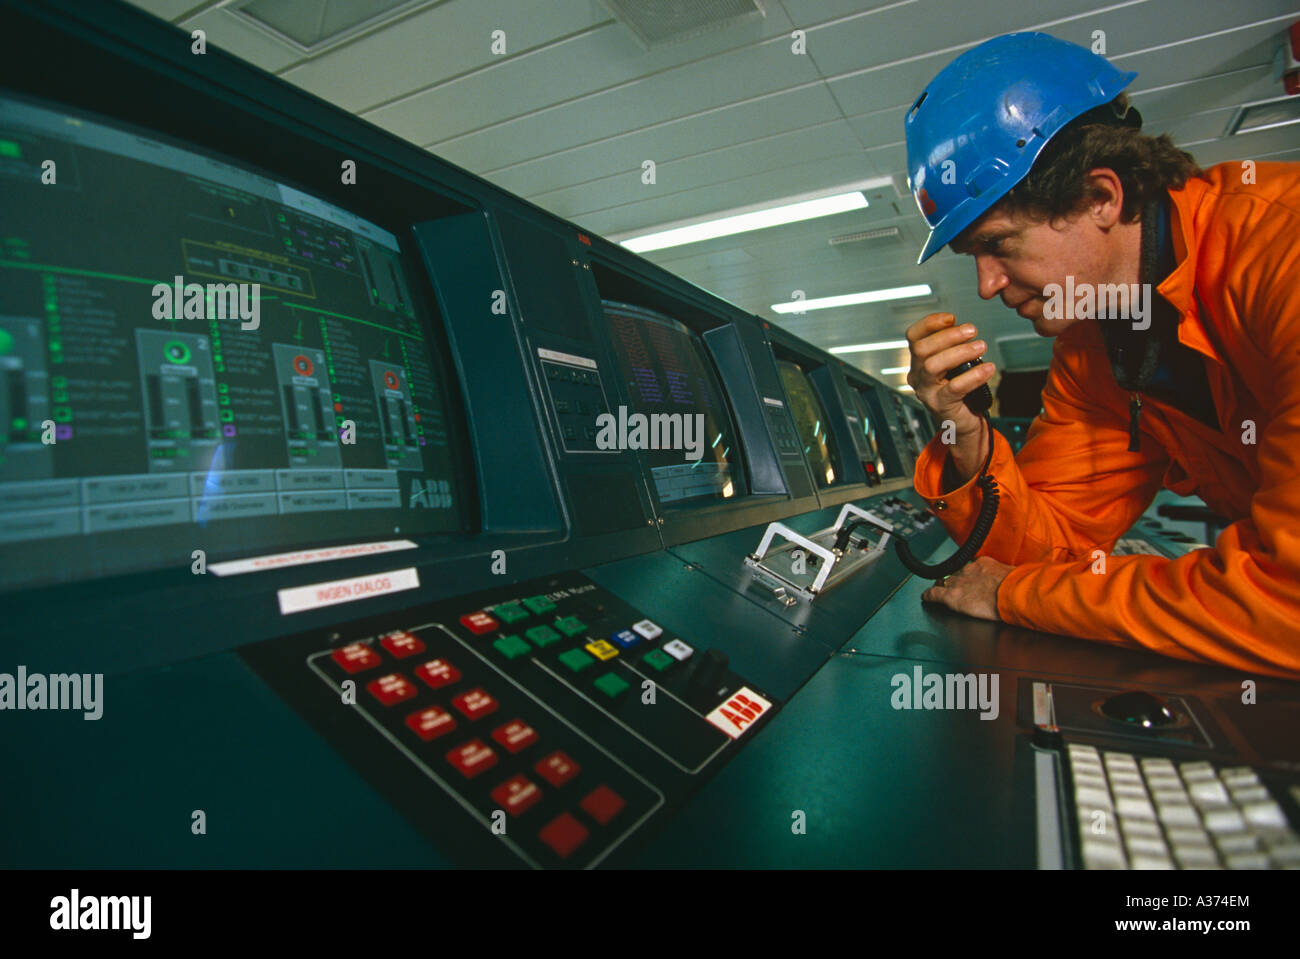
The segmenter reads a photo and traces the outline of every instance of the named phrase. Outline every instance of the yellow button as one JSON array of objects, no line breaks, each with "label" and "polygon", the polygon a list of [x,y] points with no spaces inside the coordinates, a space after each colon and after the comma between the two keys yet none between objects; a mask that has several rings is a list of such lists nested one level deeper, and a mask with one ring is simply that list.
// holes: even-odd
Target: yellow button
[{"label": "yellow button", "polygon": [[615,646],[604,640],[597,640],[587,644],[584,648],[595,657],[601,660],[608,660],[618,656],[619,650]]},{"label": "yellow button", "polygon": [[934,509],[940,511],[947,509],[948,505],[945,500],[941,499],[936,501],[932,504]]}]

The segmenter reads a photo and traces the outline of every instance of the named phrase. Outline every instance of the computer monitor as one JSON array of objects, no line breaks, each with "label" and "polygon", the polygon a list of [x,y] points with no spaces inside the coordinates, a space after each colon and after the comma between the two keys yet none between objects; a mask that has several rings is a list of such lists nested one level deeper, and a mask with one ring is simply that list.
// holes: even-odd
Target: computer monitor
[{"label": "computer monitor", "polygon": [[839,448],[828,427],[829,418],[805,370],[796,362],[786,359],[778,359],[777,365],[790,405],[790,409],[803,445],[803,452],[818,488],[827,488],[842,482],[845,475]]},{"label": "computer monitor", "polygon": [[54,104],[0,92],[0,589],[191,563],[198,549],[206,562],[334,544],[463,530],[469,485],[457,444],[464,431],[449,421],[450,367],[409,247],[393,230],[291,185],[271,172],[249,168],[167,137]]},{"label": "computer monitor", "polygon": [[610,327],[617,364],[632,404],[623,417],[618,410],[610,411],[618,430],[630,440],[639,422],[643,424],[643,438],[626,444],[643,451],[659,503],[668,506],[697,505],[747,496],[748,490],[738,439],[722,390],[702,338],[682,322],[645,307],[607,299],[602,302]]}]

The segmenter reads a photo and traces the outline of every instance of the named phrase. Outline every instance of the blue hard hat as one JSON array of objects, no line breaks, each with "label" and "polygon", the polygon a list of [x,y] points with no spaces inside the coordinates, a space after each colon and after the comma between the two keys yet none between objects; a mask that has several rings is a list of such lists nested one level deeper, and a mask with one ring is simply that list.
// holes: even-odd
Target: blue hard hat
[{"label": "blue hard hat", "polygon": [[1041,33],[1014,33],[991,39],[959,56],[935,76],[909,110],[905,123],[909,186],[931,233],[918,259],[918,265],[944,247],[994,205],[1027,175],[1048,140],[1074,118],[1114,99],[1138,74],[1116,70],[1106,59],[1081,46]]}]

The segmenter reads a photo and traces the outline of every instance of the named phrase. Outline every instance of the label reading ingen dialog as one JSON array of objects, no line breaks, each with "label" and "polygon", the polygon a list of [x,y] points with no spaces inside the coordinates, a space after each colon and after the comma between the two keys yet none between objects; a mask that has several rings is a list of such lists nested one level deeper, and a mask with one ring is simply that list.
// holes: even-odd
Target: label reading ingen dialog
[{"label": "label reading ingen dialog", "polygon": [[332,605],[356,601],[380,595],[418,588],[419,582],[417,571],[414,567],[279,590],[278,597],[281,614],[285,615]]}]

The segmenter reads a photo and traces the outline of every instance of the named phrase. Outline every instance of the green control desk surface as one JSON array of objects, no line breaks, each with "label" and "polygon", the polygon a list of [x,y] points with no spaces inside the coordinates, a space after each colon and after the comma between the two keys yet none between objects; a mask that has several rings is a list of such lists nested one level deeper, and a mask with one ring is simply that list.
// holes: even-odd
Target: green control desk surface
[{"label": "green control desk surface", "polygon": [[[617,592],[662,591],[657,602],[644,604],[670,629],[701,645],[726,650],[732,662],[789,700],[751,740],[622,866],[890,867],[1035,866],[1034,750],[1016,712],[1022,681],[1044,678],[1165,691],[1195,691],[1240,729],[1257,736],[1269,706],[1242,708],[1255,727],[1229,713],[1244,677],[1225,670],[970,619],[919,601],[929,582],[911,577],[836,653],[664,553],[601,567],[599,578]],[[219,867],[224,866],[441,867],[460,860],[430,841],[391,803],[235,653],[225,653],[106,679],[103,718],[87,723],[78,712],[7,712],[0,762],[15,772],[14,787],[0,792],[0,816],[13,825],[0,840],[0,860],[15,866]],[[893,676],[971,671],[999,675],[997,719],[981,720],[977,710],[904,710],[892,708]],[[1300,701],[1300,686],[1257,678],[1259,702]],[[207,833],[193,832],[200,811]]]},{"label": "green control desk surface", "polygon": [[[0,762],[15,772],[11,788],[0,791],[0,816],[9,825],[0,836],[0,861],[9,866],[57,868],[387,867],[451,865],[370,785],[234,653],[226,653],[125,676],[105,678],[103,717],[85,722],[78,711],[7,711],[5,735],[0,738]],[[201,812],[204,833],[195,833],[196,814]]]},{"label": "green control desk surface", "polygon": [[[1217,718],[1248,728],[1238,717],[1264,715],[1239,702],[1243,679],[1253,679],[1260,702],[1285,700],[1293,714],[1300,700],[1300,684],[1240,675],[1232,671],[966,617],[920,599],[930,582],[913,576],[757,736],[662,832],[639,860],[638,865],[806,868],[897,867],[1034,867],[1038,865],[1034,778],[1035,760],[1027,723],[1017,723],[1017,696],[1022,683],[1042,679],[1157,692],[1194,691],[1217,707]],[[982,673],[998,675],[998,713],[996,719],[980,719],[980,710],[894,709],[895,675],[914,677],[916,668],[923,673]],[[1293,756],[1297,744],[1290,740],[1278,748]],[[930,557],[931,563],[952,550],[950,543]]]}]

